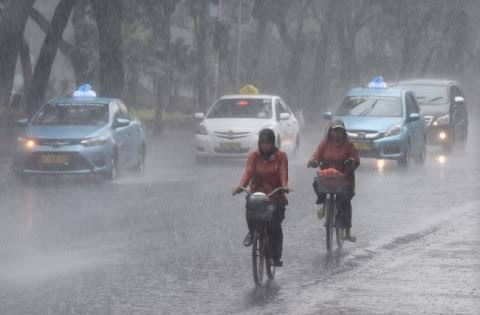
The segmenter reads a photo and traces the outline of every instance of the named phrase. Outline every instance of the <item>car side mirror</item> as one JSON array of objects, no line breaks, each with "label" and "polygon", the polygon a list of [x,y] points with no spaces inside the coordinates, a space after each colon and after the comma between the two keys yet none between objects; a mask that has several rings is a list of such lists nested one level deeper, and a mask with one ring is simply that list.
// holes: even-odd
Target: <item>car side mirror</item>
[{"label": "car side mirror", "polygon": [[464,104],[465,102],[465,101],[464,97],[460,96],[455,96],[454,100],[455,104]]},{"label": "car side mirror", "polygon": [[323,116],[324,118],[324,119],[328,120],[332,120],[333,118],[333,113],[331,112],[324,112]]},{"label": "car side mirror", "polygon": [[130,122],[129,120],[122,118],[118,118],[114,121],[113,128],[115,129],[117,128],[129,126]]},{"label": "car side mirror", "polygon": [[419,120],[420,116],[420,114],[418,113],[411,113],[408,118],[408,122],[413,122]]},{"label": "car side mirror", "polygon": [[204,113],[198,112],[200,113],[195,113],[194,116],[195,119],[199,120],[203,120],[205,117]]},{"label": "car side mirror", "polygon": [[29,119],[27,118],[22,118],[24,119],[19,119],[16,121],[16,125],[20,127],[26,127],[28,124],[29,123]]},{"label": "car side mirror", "polygon": [[290,113],[280,113],[279,120],[288,120],[290,117],[291,116]]}]

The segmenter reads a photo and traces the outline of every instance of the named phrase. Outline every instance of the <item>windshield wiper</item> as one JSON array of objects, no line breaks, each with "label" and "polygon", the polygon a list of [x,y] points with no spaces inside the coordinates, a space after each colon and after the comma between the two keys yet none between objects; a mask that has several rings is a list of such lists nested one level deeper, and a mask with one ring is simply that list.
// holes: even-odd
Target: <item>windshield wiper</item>
[{"label": "windshield wiper", "polygon": [[367,116],[373,109],[376,105],[378,101],[378,99],[374,101],[370,107],[369,107],[357,115],[360,116]]},{"label": "windshield wiper", "polygon": [[441,96],[439,97],[435,97],[431,99],[428,100],[428,102],[433,102],[443,99],[443,97]]}]

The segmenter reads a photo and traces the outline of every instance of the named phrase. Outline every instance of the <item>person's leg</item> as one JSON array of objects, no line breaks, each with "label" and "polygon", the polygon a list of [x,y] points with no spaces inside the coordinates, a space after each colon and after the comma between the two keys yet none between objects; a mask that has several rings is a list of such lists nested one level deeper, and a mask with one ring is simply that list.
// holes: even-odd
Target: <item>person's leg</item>
[{"label": "person's leg", "polygon": [[281,260],[283,247],[283,233],[281,224],[285,217],[285,206],[278,205],[275,211],[271,222],[269,227],[271,247],[272,251],[272,255],[276,266],[282,266]]},{"label": "person's leg", "polygon": [[245,215],[248,228],[248,232],[244,240],[244,246],[249,246],[252,244],[252,240],[254,227],[254,223],[249,214],[249,211],[246,207],[246,210]]},{"label": "person's leg", "polygon": [[337,194],[336,202],[337,212],[337,224],[341,227],[346,229],[345,239],[355,242],[357,238],[351,235],[352,219],[352,209],[351,200],[353,197],[353,193],[346,193],[344,194]]},{"label": "person's leg", "polygon": [[316,204],[323,204],[326,198],[326,194],[322,192],[319,191],[318,184],[318,180],[316,177],[313,182],[312,186],[317,197]]},{"label": "person's leg", "polygon": [[322,219],[325,215],[325,207],[324,203],[326,198],[326,194],[322,192],[319,191],[318,184],[318,180],[319,179],[315,178],[312,185],[317,197],[316,204],[319,205],[320,205],[317,210],[317,215],[319,219]]}]

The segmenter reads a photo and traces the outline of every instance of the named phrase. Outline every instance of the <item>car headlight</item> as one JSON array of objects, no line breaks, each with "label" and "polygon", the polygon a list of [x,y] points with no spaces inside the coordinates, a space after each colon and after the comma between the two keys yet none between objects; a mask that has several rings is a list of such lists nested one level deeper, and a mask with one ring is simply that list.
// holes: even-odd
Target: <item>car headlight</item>
[{"label": "car headlight", "polygon": [[205,127],[206,126],[201,125],[197,125],[196,128],[195,133],[201,135],[207,135],[207,131]]},{"label": "car headlight", "polygon": [[400,124],[396,124],[391,126],[384,132],[385,136],[392,136],[400,134],[402,130],[402,126]]},{"label": "car headlight", "polygon": [[80,141],[80,144],[84,146],[96,146],[103,145],[108,141],[108,137],[107,135],[103,135],[98,137],[87,139],[83,139],[85,140]]},{"label": "car headlight", "polygon": [[450,122],[450,114],[445,114],[447,115],[440,116],[434,121],[433,125],[436,126],[444,126],[449,124]]},{"label": "car headlight", "polygon": [[35,140],[26,138],[20,136],[19,138],[18,136],[17,143],[18,145],[25,148],[31,149],[36,146],[36,144]]}]

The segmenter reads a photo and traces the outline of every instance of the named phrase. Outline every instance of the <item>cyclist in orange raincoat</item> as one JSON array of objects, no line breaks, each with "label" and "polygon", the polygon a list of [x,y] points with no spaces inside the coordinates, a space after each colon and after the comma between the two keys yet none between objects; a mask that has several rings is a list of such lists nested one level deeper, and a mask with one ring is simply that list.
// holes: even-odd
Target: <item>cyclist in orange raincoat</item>
[{"label": "cyclist in orange raincoat", "polygon": [[[354,170],[360,165],[360,161],[358,153],[353,144],[348,138],[344,123],[340,120],[333,121],[328,129],[326,138],[322,140],[306,166],[310,167],[314,167],[318,166],[318,162],[321,162],[322,169],[332,168],[340,172],[345,173],[347,181],[350,182],[350,187],[345,193],[337,194],[336,204],[340,214],[340,219],[346,230],[345,240],[356,241],[355,237],[351,235],[351,229],[352,211],[351,200],[355,194],[355,183]],[[317,213],[320,219],[325,215],[325,209],[323,204],[327,195],[318,191],[318,181],[314,180],[313,187],[317,195],[317,199],[316,204],[322,204]]]}]

